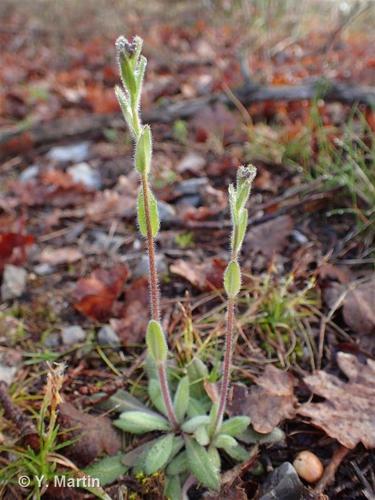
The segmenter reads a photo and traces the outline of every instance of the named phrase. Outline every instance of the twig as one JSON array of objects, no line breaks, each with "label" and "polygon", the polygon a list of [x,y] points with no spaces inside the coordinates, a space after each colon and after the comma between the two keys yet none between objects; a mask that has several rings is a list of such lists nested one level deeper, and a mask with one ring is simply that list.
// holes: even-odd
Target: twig
[{"label": "twig", "polygon": [[4,382],[0,382],[0,403],[4,409],[4,414],[6,418],[14,423],[20,432],[21,437],[29,446],[35,450],[39,449],[40,444],[36,429],[32,421],[24,415],[20,408],[17,407],[12,401],[8,394],[8,385]]},{"label": "twig", "polygon": [[342,445],[340,445],[335,451],[332,457],[331,461],[326,468],[322,477],[313,491],[319,494],[323,493],[327,486],[333,483],[335,476],[337,470],[346,456],[351,450]]}]

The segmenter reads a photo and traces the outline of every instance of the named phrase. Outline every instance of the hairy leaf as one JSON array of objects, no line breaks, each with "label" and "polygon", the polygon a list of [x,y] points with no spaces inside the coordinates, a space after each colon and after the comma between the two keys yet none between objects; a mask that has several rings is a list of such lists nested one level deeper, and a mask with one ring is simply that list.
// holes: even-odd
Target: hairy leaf
[{"label": "hairy leaf", "polygon": [[160,323],[154,320],[150,320],[148,326],[146,336],[146,342],[148,349],[150,355],[156,363],[166,361],[168,352],[168,349],[164,333],[160,324]]},{"label": "hairy leaf", "polygon": [[[157,202],[151,190],[148,189],[149,213],[150,217],[151,233],[152,237],[156,237],[159,231],[160,225]],[[137,216],[139,228],[142,236],[147,237],[147,224],[144,200],[143,190],[140,189],[137,200]]]},{"label": "hairy leaf", "polygon": [[99,479],[100,485],[104,486],[113,482],[127,471],[127,468],[122,461],[123,455],[119,454],[111,457],[109,456],[105,457],[102,459],[87,467],[84,471],[87,474],[91,477]]},{"label": "hairy leaf", "polygon": [[229,419],[223,422],[220,429],[220,433],[227,434],[231,436],[236,436],[242,433],[246,430],[250,423],[250,418],[246,416],[237,416]]},{"label": "hairy leaf", "polygon": [[139,411],[128,411],[120,415],[120,418],[114,421],[114,425],[123,430],[131,433],[140,434],[156,430],[164,431],[169,430],[170,426],[167,420],[161,416],[155,414],[155,415]]},{"label": "hairy leaf", "polygon": [[206,449],[195,441],[193,438],[185,437],[185,441],[188,463],[191,472],[198,480],[202,484],[210,489],[219,490],[220,486],[220,480],[219,469],[216,467]]},{"label": "hairy leaf", "polygon": [[173,434],[167,434],[167,435],[158,439],[148,452],[145,461],[145,471],[149,476],[158,470],[162,469],[167,463],[171,454],[173,446],[174,436]]},{"label": "hairy leaf", "polygon": [[174,406],[176,417],[178,422],[182,422],[184,418],[188,408],[189,404],[189,378],[185,375],[180,381],[177,388],[174,399]]}]

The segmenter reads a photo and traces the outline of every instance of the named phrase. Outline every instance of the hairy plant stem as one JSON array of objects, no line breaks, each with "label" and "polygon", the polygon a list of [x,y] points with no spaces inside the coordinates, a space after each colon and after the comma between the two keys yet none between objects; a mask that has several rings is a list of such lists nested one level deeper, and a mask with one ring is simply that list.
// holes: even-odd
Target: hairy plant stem
[{"label": "hairy plant stem", "polygon": [[[157,274],[155,254],[155,246],[154,239],[152,235],[152,231],[150,215],[149,198],[149,189],[147,175],[142,175],[141,178],[143,194],[147,234],[147,243],[149,263],[149,274],[150,300],[151,315],[152,319],[159,322],[160,320],[160,302],[158,276]],[[178,424],[173,405],[167,378],[166,362],[163,362],[158,367],[158,374],[159,382],[164,403],[167,412],[168,418],[173,427],[177,428]]]},{"label": "hairy plant stem", "polygon": [[218,431],[222,423],[226,407],[228,391],[229,390],[230,376],[233,353],[233,339],[235,315],[235,300],[232,298],[228,298],[227,305],[227,319],[226,323],[225,346],[225,350],[223,364],[223,375],[220,393],[219,405],[216,418],[215,433]]}]

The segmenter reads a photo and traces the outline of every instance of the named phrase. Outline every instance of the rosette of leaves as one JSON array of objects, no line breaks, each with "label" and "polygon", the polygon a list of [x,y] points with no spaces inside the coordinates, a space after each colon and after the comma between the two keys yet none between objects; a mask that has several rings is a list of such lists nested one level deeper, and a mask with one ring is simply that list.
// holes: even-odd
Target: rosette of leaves
[{"label": "rosette of leaves", "polygon": [[[218,429],[216,426],[218,403],[212,403],[204,388],[204,381],[210,378],[209,371],[203,362],[197,358],[193,359],[180,376],[179,380],[171,385],[174,389],[173,405],[178,422],[178,428],[173,428],[169,421],[162,397],[158,379],[156,375],[158,359],[150,349],[150,357],[147,362],[149,379],[148,386],[148,393],[152,406],[148,406],[128,393],[121,390],[109,399],[107,407],[117,408],[120,414],[114,425],[125,432],[138,435],[150,434],[150,440],[125,454],[122,461],[126,466],[132,469],[135,475],[140,474],[151,475],[162,470],[165,475],[165,496],[173,500],[178,500],[187,498],[184,486],[192,475],[197,483],[211,490],[218,491],[220,487],[221,462],[224,456],[236,462],[244,461],[251,456],[245,445],[261,442],[273,442],[283,438],[283,432],[278,429],[267,435],[261,435],[253,431],[250,426],[250,418],[246,416],[237,416],[224,420]],[[170,369],[170,375],[177,376],[176,370]]]}]

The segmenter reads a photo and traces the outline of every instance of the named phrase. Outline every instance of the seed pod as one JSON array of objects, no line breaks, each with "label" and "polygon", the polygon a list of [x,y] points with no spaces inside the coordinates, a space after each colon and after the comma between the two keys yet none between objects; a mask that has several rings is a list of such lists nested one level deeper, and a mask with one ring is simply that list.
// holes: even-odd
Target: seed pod
[{"label": "seed pod", "polygon": [[160,323],[154,320],[150,320],[147,329],[146,337],[146,341],[149,353],[153,360],[157,363],[162,363],[167,360],[168,349],[165,337]]},{"label": "seed pod", "polygon": [[228,265],[225,271],[224,276],[224,287],[227,294],[229,298],[235,298],[239,292],[241,287],[241,274],[240,267],[237,261],[231,261]]},{"label": "seed pod", "polygon": [[315,483],[322,477],[323,473],[323,467],[322,463],[318,457],[313,453],[307,450],[304,450],[297,455],[293,463],[294,466],[299,476],[303,479],[309,483]]}]

